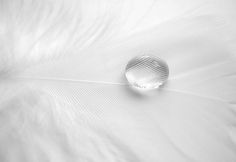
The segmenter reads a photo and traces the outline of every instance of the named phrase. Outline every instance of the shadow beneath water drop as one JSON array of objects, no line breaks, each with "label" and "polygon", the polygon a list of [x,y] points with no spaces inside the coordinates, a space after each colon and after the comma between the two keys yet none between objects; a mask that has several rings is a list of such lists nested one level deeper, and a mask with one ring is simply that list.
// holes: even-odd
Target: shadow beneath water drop
[{"label": "shadow beneath water drop", "polygon": [[123,78],[123,81],[127,83],[126,87],[125,85],[124,87],[124,91],[132,97],[140,99],[144,99],[152,97],[162,95],[160,94],[164,93],[164,90],[167,85],[168,87],[168,81],[164,84],[159,86],[158,88],[152,89],[144,89],[138,88],[128,84],[128,83],[124,76]]}]

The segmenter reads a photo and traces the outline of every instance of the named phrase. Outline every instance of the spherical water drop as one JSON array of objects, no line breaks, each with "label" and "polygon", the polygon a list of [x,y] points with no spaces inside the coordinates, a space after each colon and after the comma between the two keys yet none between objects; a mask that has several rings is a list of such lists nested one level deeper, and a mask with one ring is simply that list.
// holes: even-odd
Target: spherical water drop
[{"label": "spherical water drop", "polygon": [[136,88],[143,89],[153,89],[157,88],[161,85],[165,83],[168,78],[169,74],[169,69],[167,63],[163,60],[157,57],[145,55],[137,57],[136,57],[130,60],[127,65],[126,68],[125,75],[130,85]]}]

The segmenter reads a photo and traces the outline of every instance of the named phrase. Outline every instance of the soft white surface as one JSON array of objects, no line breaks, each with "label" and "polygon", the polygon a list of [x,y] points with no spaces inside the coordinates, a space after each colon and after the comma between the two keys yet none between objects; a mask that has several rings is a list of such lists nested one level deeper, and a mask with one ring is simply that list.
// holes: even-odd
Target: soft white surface
[{"label": "soft white surface", "polygon": [[[127,0],[121,1],[109,0],[42,0],[38,1],[28,0],[1,0],[0,5],[0,68],[1,72],[0,91],[0,162],[47,162],[85,162],[89,161],[108,162],[118,161],[131,162],[236,162],[236,157],[236,48],[236,2],[232,0],[192,0],[188,1],[180,0]],[[130,58],[145,53],[150,53],[164,59],[168,62],[170,70],[170,78],[167,84],[161,89],[144,94],[136,93],[129,88],[124,78],[124,69]]]}]

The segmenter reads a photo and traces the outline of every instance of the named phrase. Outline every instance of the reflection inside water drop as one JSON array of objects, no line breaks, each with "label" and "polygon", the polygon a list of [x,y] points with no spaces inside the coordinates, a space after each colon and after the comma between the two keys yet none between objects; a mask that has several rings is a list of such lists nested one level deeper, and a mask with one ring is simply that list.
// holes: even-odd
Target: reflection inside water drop
[{"label": "reflection inside water drop", "polygon": [[136,57],[130,60],[127,65],[126,67],[125,74],[126,78],[130,84],[133,87],[145,90],[154,89],[158,88],[161,85],[165,83],[168,78],[169,74],[169,69],[167,63],[163,60],[157,57],[153,56],[144,55],[142,56]]}]

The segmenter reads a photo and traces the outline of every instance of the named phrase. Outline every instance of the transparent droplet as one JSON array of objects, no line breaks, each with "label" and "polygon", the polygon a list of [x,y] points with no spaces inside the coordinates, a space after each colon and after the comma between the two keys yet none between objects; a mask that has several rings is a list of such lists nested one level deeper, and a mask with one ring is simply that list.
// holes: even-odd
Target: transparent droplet
[{"label": "transparent droplet", "polygon": [[144,55],[142,56],[136,57],[130,60],[127,65],[126,68],[125,75],[130,85],[136,88],[143,89],[153,89],[157,88],[161,85],[165,83],[168,78],[169,74],[169,69],[167,63],[163,60],[157,57],[153,56]]}]

